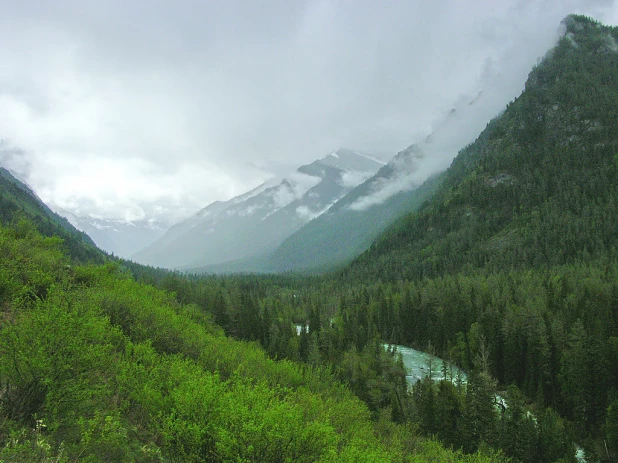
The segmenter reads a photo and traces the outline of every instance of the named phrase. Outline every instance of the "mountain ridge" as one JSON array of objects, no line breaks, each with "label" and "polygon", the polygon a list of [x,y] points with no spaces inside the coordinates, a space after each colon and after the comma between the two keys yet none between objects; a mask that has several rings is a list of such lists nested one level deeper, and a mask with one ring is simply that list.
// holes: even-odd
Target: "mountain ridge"
[{"label": "mountain ridge", "polygon": [[88,235],[77,229],[65,218],[56,213],[44,203],[28,185],[17,178],[7,169],[0,167],[0,223],[7,224],[23,218],[32,222],[40,234],[48,237],[57,236],[63,239],[65,248],[70,256],[78,261],[87,262],[104,262],[105,254],[97,248],[94,242]]},{"label": "mountain ridge", "polygon": [[[563,20],[565,33],[558,43],[530,73],[524,90],[499,117],[493,119],[475,141],[460,152],[446,172],[444,182],[433,198],[416,213],[409,216],[405,225],[389,230],[345,271],[349,278],[369,278],[387,280],[416,279],[457,272],[465,266],[476,268],[492,268],[514,262],[526,266],[545,266],[571,262],[587,255],[603,254],[618,244],[618,237],[608,226],[618,220],[614,206],[616,200],[616,153],[618,149],[618,112],[613,102],[618,101],[618,47],[610,46],[618,39],[618,28],[603,26],[588,18],[572,15]],[[581,205],[589,202],[587,198],[595,198],[595,204],[603,205],[583,209]],[[592,229],[594,222],[603,231],[603,235]],[[568,244],[558,246],[559,239]],[[567,249],[559,253],[552,249]]]},{"label": "mountain ridge", "polygon": [[244,258],[273,249],[288,236],[307,222],[323,213],[337,200],[346,194],[351,188],[371,175],[381,167],[382,163],[351,150],[341,149],[323,158],[302,166],[279,182],[271,181],[228,201],[212,203],[187,220],[175,225],[157,241],[132,257],[137,261],[151,265],[176,268],[196,267],[211,264],[218,264]]}]

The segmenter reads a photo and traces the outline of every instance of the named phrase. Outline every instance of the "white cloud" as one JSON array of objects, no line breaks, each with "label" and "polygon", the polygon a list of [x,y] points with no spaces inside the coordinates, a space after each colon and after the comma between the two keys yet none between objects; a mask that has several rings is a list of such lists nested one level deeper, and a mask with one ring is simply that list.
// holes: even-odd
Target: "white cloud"
[{"label": "white cloud", "polygon": [[[353,146],[386,158],[421,138],[462,95],[473,94],[488,73],[522,85],[526,73],[548,46],[561,18],[572,12],[586,13],[606,22],[618,23],[616,2],[601,0],[453,0],[397,2],[301,0],[293,2],[278,0],[265,4],[243,1],[175,2],[161,3],[112,0],[104,2],[26,1],[4,4],[0,22],[0,135],[27,152],[19,167],[43,199],[79,213],[121,218],[154,216],[175,221],[217,199],[225,200],[263,182],[273,174],[308,163],[341,146]],[[19,157],[2,156],[3,163],[16,163]]]},{"label": "white cloud", "polygon": [[296,212],[299,218],[304,221],[309,221],[318,216],[319,214],[311,210],[309,207],[305,206],[299,206],[296,210]]},{"label": "white cloud", "polygon": [[358,186],[370,177],[371,177],[371,173],[363,172],[351,171],[347,171],[342,174],[341,179],[341,185],[346,188],[352,188]]},{"label": "white cloud", "polygon": [[272,196],[275,209],[279,209],[302,197],[310,189],[318,184],[321,180],[320,178],[304,174],[297,172],[295,172],[287,176],[287,177],[273,192]]},{"label": "white cloud", "polygon": [[319,210],[315,211],[306,206],[300,206],[295,210],[298,216],[302,221],[308,222],[321,215],[333,206],[340,198],[336,198],[335,200]]}]

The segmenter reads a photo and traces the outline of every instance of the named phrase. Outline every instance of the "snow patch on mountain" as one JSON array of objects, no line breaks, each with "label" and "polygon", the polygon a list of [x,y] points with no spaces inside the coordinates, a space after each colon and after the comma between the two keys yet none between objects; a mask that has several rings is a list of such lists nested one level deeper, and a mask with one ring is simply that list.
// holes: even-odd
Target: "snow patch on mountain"
[{"label": "snow patch on mountain", "polygon": [[386,162],[380,160],[374,157],[361,153],[354,151],[354,153],[360,156],[365,158],[382,165],[386,165]]},{"label": "snow patch on mountain", "polygon": [[248,192],[231,199],[228,202],[230,205],[239,203],[247,200],[260,194],[265,191],[265,190],[274,186],[279,182],[279,179],[273,178],[266,182],[265,182],[253,189]]}]

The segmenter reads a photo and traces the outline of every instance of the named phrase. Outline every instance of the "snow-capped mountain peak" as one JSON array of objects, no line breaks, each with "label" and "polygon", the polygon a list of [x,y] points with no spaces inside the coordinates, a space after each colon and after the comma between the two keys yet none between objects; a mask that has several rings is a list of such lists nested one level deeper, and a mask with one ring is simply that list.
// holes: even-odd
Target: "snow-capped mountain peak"
[{"label": "snow-capped mountain peak", "polygon": [[365,154],[352,150],[342,148],[317,161],[325,165],[338,168],[347,171],[374,172],[386,163],[384,162]]},{"label": "snow-capped mountain peak", "polygon": [[355,187],[377,172],[384,163],[355,151],[347,149],[340,149],[309,164],[304,165],[277,182],[270,181],[228,201],[212,203],[193,216],[174,226],[162,237],[142,252],[133,256],[138,262],[171,268],[204,266],[238,259],[276,247],[288,236],[310,220],[324,213],[329,207]]}]

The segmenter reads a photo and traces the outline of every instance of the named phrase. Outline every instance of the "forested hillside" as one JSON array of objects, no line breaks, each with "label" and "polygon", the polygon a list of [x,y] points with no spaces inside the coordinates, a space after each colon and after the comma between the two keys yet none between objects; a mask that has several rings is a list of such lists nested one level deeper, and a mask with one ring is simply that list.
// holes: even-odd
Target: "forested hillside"
[{"label": "forested hillside", "polygon": [[[587,454],[608,462],[618,450],[618,369],[618,290],[617,282],[618,201],[618,30],[577,15],[565,19],[566,33],[554,50],[531,72],[524,93],[490,124],[474,143],[462,150],[446,173],[444,183],[424,206],[388,231],[371,248],[341,274],[351,286],[369,285],[364,301],[366,313],[356,323],[378,331],[382,339],[437,351],[469,371],[488,371],[501,389],[516,385],[518,392],[509,390],[509,397],[522,391],[533,409],[555,410],[571,422],[574,439],[586,445]],[[523,421],[516,430],[520,448],[508,450],[513,443],[498,444],[508,453],[524,461],[550,461],[539,455],[538,441],[524,435],[537,426]],[[441,421],[430,420],[424,426],[427,432],[445,436],[445,441],[462,444]],[[498,443],[495,427],[486,439]],[[525,450],[525,441],[536,443]]]},{"label": "forested hillside", "polygon": [[0,224],[6,225],[12,221],[18,216],[26,218],[33,222],[40,233],[47,237],[57,236],[62,238],[66,251],[74,258],[80,261],[90,261],[103,262],[104,253],[97,249],[93,241],[86,234],[81,232],[74,227],[64,218],[55,213],[37,197],[35,193],[27,186],[14,177],[9,171],[0,166]]},{"label": "forested hillside", "polygon": [[[137,282],[129,269],[117,262],[89,263],[70,256],[62,238],[41,236],[34,224],[16,211],[9,224],[0,226],[0,450],[0,461],[23,462],[241,461],[248,462],[386,462],[455,461],[478,462],[501,461],[500,457],[491,453],[467,455],[445,449],[441,444],[423,438],[399,416],[399,425],[390,419],[393,412],[389,391],[402,391],[400,403],[405,407],[405,378],[393,355],[376,344],[366,368],[380,381],[373,386],[376,394],[365,404],[337,378],[348,375],[335,373],[329,363],[300,363],[301,341],[289,320],[265,318],[267,299],[257,300],[260,285],[277,295],[281,293],[273,283],[239,279],[191,281],[177,275],[131,265],[141,282]],[[270,358],[257,343],[234,340],[224,334],[213,317],[239,338],[256,339],[254,335],[270,333],[278,326],[287,333],[285,351],[292,360]],[[163,287],[190,290],[171,293],[151,286],[146,279]]]},{"label": "forested hillside", "polygon": [[568,31],[559,43],[530,74],[524,92],[508,106],[503,114],[491,121],[475,142],[461,151],[448,170],[443,184],[434,197],[416,214],[410,215],[406,222],[388,232],[346,271],[350,278],[391,281],[439,276],[467,269],[544,268],[613,254],[618,243],[617,183],[618,179],[618,88],[617,29],[604,26],[582,17],[570,16],[564,21]]}]

